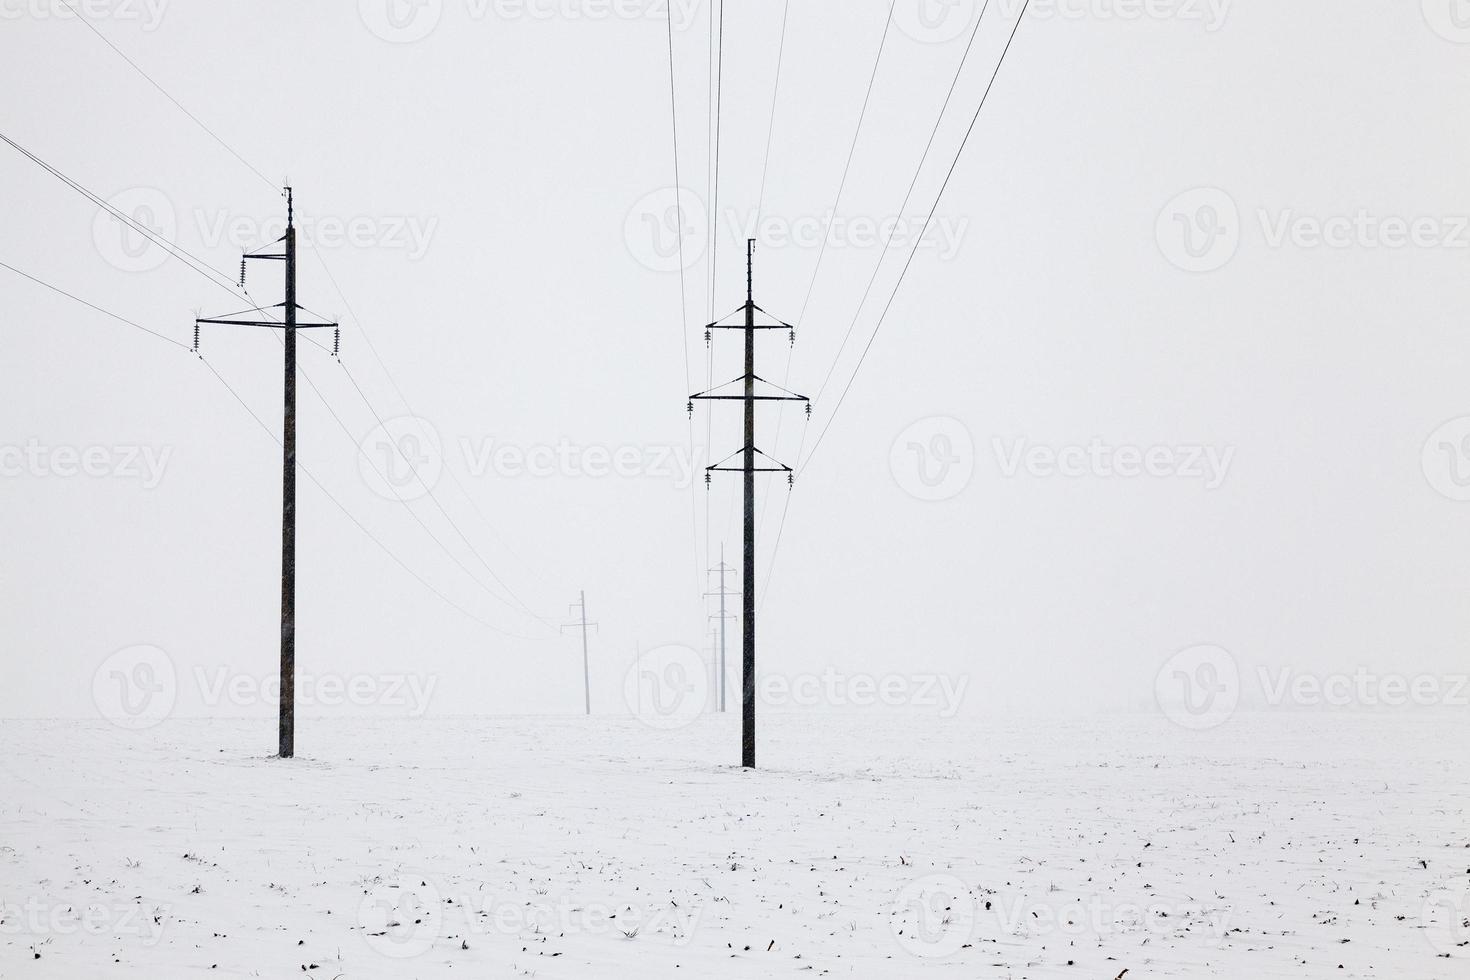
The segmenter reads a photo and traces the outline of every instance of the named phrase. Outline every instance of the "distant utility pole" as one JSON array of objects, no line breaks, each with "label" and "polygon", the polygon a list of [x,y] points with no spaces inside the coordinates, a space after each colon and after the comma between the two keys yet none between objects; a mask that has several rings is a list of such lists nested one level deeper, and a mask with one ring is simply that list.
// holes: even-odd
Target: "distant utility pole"
[{"label": "distant utility pole", "polygon": [[[296,245],[292,188],[284,188],[288,209],[287,226],[283,237],[272,245],[283,245],[281,254],[246,253],[241,262],[241,287],[244,287],[246,259],[277,260],[285,262],[285,302],[269,308],[258,307],[221,318],[196,318],[194,348],[198,349],[198,328],[201,323],[284,329],[283,484],[280,653],[280,700],[278,722],[279,757],[285,759],[294,756],[295,634],[296,368],[296,330],[331,328],[341,336],[337,323],[303,323],[298,320]],[[237,319],[232,318],[252,313],[263,313],[268,309],[283,309],[284,321]]]},{"label": "distant utility pole", "polygon": [[722,543],[720,564],[714,569],[710,570],[709,574],[719,576],[719,591],[706,593],[706,597],[718,596],[720,600],[719,613],[710,617],[719,620],[718,657],[718,711],[722,713],[726,712],[726,687],[727,679],[726,656],[726,631],[727,621],[735,617],[733,613],[727,612],[726,601],[727,596],[740,594],[726,590],[726,573],[734,570],[724,562],[724,547]]},{"label": "distant utility pole", "polygon": [[719,646],[720,632],[715,626],[710,625],[708,635],[708,643],[703,649],[703,653],[708,655],[709,672],[713,673],[718,667],[720,650]]},{"label": "distant utility pole", "polygon": [[[688,408],[692,416],[693,400],[741,400],[744,404],[744,447],[721,462],[707,467],[706,483],[714,471],[743,473],[744,518],[743,593],[743,678],[742,765],[747,768],[755,768],[755,703],[756,683],[755,634],[756,620],[755,585],[755,475],[758,471],[787,473],[789,484],[793,478],[792,470],[755,447],[755,407],[757,401],[798,401],[806,403],[807,415],[811,414],[810,400],[755,375],[755,331],[763,329],[787,329],[795,343],[795,326],[779,321],[774,324],[756,324],[756,311],[764,312],[753,300],[753,257],[756,239],[747,239],[747,299],[743,307],[744,325],[711,323],[706,326],[706,340],[714,329],[741,329],[745,336],[745,371],[743,376],[709,391],[690,396]],[[743,383],[743,394],[720,394],[721,389],[737,383]],[[756,382],[775,389],[775,393],[757,394]],[[742,466],[736,467],[724,465],[736,455],[743,455]],[[770,465],[757,466],[757,454]]]},{"label": "distant utility pole", "polygon": [[582,648],[584,664],[584,694],[586,715],[591,716],[590,695],[590,669],[588,653],[588,643],[587,632],[589,627],[595,629],[599,628],[597,623],[588,623],[586,609],[585,591],[580,591],[579,596],[579,603],[569,605],[569,609],[578,612],[580,621],[563,625],[560,630],[564,631],[570,628],[580,628],[582,636]]}]

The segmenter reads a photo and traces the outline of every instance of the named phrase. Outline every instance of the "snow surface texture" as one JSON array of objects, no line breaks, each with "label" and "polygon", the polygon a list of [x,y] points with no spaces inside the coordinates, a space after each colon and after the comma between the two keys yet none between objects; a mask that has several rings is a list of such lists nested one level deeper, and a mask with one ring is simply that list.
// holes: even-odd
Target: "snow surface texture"
[{"label": "snow surface texture", "polygon": [[657,732],[631,719],[300,720],[296,761],[268,759],[275,728],[269,721],[169,721],[142,733],[100,724],[0,721],[7,754],[0,773],[0,970],[3,978],[178,977],[782,977],[786,976],[1168,978],[1378,977],[1411,980],[1470,977],[1470,771],[1459,713],[1241,715],[1211,733],[1186,732],[1160,719],[1135,717],[1024,725],[899,716],[767,714],[757,773],[729,766],[739,750],[737,716],[707,717],[679,732]]}]

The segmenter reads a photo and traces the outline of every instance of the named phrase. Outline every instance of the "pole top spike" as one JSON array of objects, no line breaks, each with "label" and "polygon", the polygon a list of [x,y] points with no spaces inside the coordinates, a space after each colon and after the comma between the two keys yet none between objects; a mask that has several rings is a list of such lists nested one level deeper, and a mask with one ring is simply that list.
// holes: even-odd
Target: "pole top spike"
[{"label": "pole top spike", "polygon": [[756,245],[756,238],[748,238],[747,243],[747,297],[748,303],[753,304],[753,256]]},{"label": "pole top spike", "polygon": [[287,200],[288,210],[288,227],[294,226],[294,198],[293,189],[288,182],[284,188],[284,194]]}]

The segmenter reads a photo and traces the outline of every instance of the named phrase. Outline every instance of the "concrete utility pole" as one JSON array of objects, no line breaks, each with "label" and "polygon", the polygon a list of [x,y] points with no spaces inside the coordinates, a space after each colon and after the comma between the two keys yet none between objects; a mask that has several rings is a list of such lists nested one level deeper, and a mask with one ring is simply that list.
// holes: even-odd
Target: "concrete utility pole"
[{"label": "concrete utility pole", "polygon": [[718,596],[720,601],[719,613],[711,617],[719,621],[719,632],[717,652],[718,672],[717,696],[718,700],[718,711],[723,714],[726,710],[726,686],[727,682],[726,651],[727,620],[735,618],[733,613],[727,612],[726,597],[740,594],[728,591],[726,585],[726,573],[734,570],[724,562],[724,547],[722,543],[720,564],[714,569],[710,570],[709,574],[718,576],[719,586],[718,591],[706,593],[706,597]]},{"label": "concrete utility pole", "polygon": [[[810,400],[755,375],[755,338],[757,329],[787,329],[795,343],[795,327],[787,323],[761,324],[756,323],[756,311],[764,312],[753,300],[753,259],[755,239],[747,241],[747,299],[743,306],[744,322],[738,325],[716,322],[706,325],[707,338],[714,329],[738,329],[744,331],[745,374],[728,384],[743,383],[743,394],[719,394],[724,386],[691,396],[688,407],[692,415],[694,400],[738,400],[744,403],[744,446],[725,460],[707,468],[706,483],[714,471],[743,473],[744,523],[742,649],[743,672],[742,765],[747,768],[755,767],[756,621],[755,584],[755,474],[759,472],[778,472],[787,474],[789,484],[793,478],[792,470],[755,447],[755,409],[757,401],[799,401],[805,403],[810,418]],[[757,394],[756,382],[776,390],[775,394]],[[739,468],[724,465],[737,454],[743,457]],[[757,455],[770,465],[757,465]]]},{"label": "concrete utility pole", "polygon": [[580,628],[582,636],[582,647],[584,666],[584,688],[585,714],[591,716],[590,695],[590,668],[588,652],[588,641],[587,632],[589,627],[595,629],[599,627],[597,623],[588,623],[586,616],[586,608],[585,591],[580,591],[579,596],[579,603],[570,605],[569,610],[579,611],[579,621],[561,626],[561,631],[571,628]]},{"label": "concrete utility pole", "polygon": [[[280,701],[278,719],[278,756],[290,759],[294,754],[295,643],[296,409],[296,359],[298,329],[330,328],[340,331],[337,323],[302,323],[298,321],[296,239],[293,190],[288,186],[284,190],[287,201],[287,225],[284,236],[273,244],[283,246],[280,254],[247,253],[241,260],[241,287],[245,286],[245,260],[276,260],[285,262],[285,301],[272,308],[259,307],[223,318],[196,318],[196,349],[198,325],[215,324],[284,329],[284,405],[282,445],[282,545],[280,643]],[[234,319],[245,314],[262,313],[267,309],[283,309],[283,321]]]}]

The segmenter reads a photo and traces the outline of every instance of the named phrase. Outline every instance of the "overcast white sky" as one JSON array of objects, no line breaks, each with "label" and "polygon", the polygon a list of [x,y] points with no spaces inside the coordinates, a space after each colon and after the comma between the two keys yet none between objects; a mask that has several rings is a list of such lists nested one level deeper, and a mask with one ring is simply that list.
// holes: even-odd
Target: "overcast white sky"
[{"label": "overcast white sky", "polygon": [[[761,666],[773,672],[968,676],[965,712],[1145,708],[1159,668],[1181,648],[1218,643],[1246,670],[1463,672],[1470,602],[1470,421],[1470,391],[1466,303],[1470,202],[1470,7],[1461,2],[1039,0],[1027,16],[936,216],[935,246],[922,248],[826,440],[794,488],[771,588],[766,573],[788,488],[770,477],[761,495]],[[689,214],[685,313],[666,222],[674,178],[663,4],[334,3],[107,0],[91,6],[91,23],[273,183],[293,182],[302,223],[347,298],[303,248],[300,302],[343,323],[343,362],[385,419],[408,413],[362,334],[364,329],[494,534],[445,475],[434,493],[501,578],[553,625],[583,588],[594,620],[594,703],[617,712],[635,645],[706,644],[700,568],[722,543],[739,564],[735,478],[691,488],[669,456],[689,453],[684,340],[695,390],[706,385],[704,215]],[[142,643],[163,649],[184,677],[220,667],[263,677],[277,662],[280,451],[197,359],[0,269],[4,472],[0,488],[4,716],[94,715],[92,674],[112,652]],[[817,395],[881,253],[866,228],[896,215],[968,37],[969,1],[899,0],[828,252],[800,241],[833,207],[889,2],[792,0],[757,255],[757,302],[801,327],[788,386]],[[322,352],[303,345],[301,364],[352,433],[345,435],[306,382],[300,388],[300,459],[367,528],[437,589],[519,640],[471,622],[394,564],[309,482],[300,483],[298,667],[304,673],[412,672],[438,678],[435,713],[580,710],[577,642],[494,601],[363,473],[355,445],[382,446],[348,376]],[[0,132],[151,224],[227,275],[279,225],[280,194],[203,132],[57,1],[0,0]],[[1,260],[187,344],[194,312],[229,313],[246,306],[183,265],[134,247],[93,205],[3,145]],[[759,204],[782,0],[746,0],[725,11],[716,314],[743,300],[743,229]],[[674,3],[680,171],[689,199],[708,209],[709,7]],[[906,215],[926,214],[1020,6],[994,0]],[[811,452],[907,255],[893,248],[812,421],[762,410],[758,442],[788,463]],[[280,420],[280,347],[265,331],[206,327],[204,355],[274,429]],[[696,414],[695,449],[724,455],[740,447],[735,404]],[[468,568],[488,577],[432,503],[411,506]],[[761,336],[758,373],[782,381],[790,347],[776,331]],[[639,459],[633,475],[586,476],[589,446]],[[67,451],[94,448],[112,476],[65,475]],[[715,381],[740,373],[737,335],[716,338]],[[265,303],[279,301],[279,266],[256,263],[250,288]],[[521,473],[501,448],[558,455],[545,475]],[[151,476],[127,466],[133,451],[165,464]]]}]

